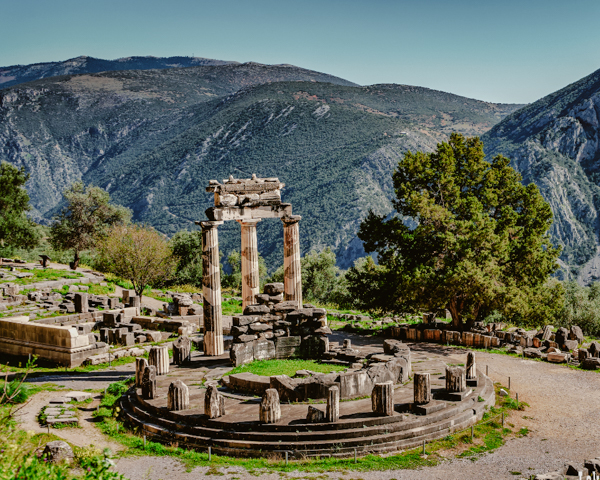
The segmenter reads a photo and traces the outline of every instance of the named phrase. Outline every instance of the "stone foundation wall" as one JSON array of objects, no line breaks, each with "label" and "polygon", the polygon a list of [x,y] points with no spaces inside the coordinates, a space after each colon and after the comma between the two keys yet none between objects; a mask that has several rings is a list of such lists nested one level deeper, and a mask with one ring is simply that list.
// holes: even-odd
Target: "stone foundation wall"
[{"label": "stone foundation wall", "polygon": [[327,326],[327,313],[325,309],[316,308],[311,305],[306,304],[299,310],[297,301],[283,301],[283,283],[265,284],[264,293],[257,295],[258,304],[246,306],[242,315],[234,316],[231,331],[234,343],[230,351],[230,356],[234,366],[252,362],[253,360],[282,359],[297,357],[319,359],[330,349],[327,335],[332,332]]},{"label": "stone foundation wall", "polygon": [[79,366],[88,356],[108,352],[108,346],[102,342],[92,342],[88,334],[79,334],[77,328],[66,326],[48,325],[30,322],[28,317],[11,317],[0,319],[0,354],[20,357],[24,357],[36,355],[41,361],[70,367]]}]

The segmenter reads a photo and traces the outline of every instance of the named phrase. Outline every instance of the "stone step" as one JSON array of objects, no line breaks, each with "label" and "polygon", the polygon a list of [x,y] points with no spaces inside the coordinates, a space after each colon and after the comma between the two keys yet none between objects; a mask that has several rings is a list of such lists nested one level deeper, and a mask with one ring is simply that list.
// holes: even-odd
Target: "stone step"
[{"label": "stone step", "polygon": [[[125,416],[132,424],[141,428],[148,434],[163,442],[178,442],[190,448],[206,450],[207,445],[213,446],[214,452],[231,455],[252,456],[261,456],[261,452],[268,451],[275,452],[285,450],[299,452],[309,456],[334,454],[339,457],[353,455],[355,448],[360,453],[393,451],[418,446],[423,440],[428,441],[440,438],[448,434],[469,426],[474,422],[475,416],[481,419],[486,405],[493,404],[495,395],[491,381],[486,379],[486,388],[479,390],[486,402],[460,402],[471,404],[460,408],[450,408],[451,415],[433,414],[410,421],[398,420],[392,423],[375,425],[365,428],[343,428],[331,431],[333,426],[339,427],[340,424],[325,425],[328,430],[319,430],[291,432],[273,430],[247,431],[233,431],[194,425],[187,425],[170,420],[165,415],[156,416],[148,412],[137,401],[137,397],[131,393],[121,398],[121,405]],[[301,425],[314,428],[321,425]],[[284,427],[280,425],[270,425],[270,427]],[[385,420],[385,416],[377,420]]]}]

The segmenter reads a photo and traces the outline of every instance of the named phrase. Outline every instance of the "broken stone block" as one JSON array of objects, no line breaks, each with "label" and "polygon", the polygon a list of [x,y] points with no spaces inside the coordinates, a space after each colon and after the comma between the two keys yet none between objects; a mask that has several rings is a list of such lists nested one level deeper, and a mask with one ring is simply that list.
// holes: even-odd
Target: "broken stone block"
[{"label": "broken stone block", "polygon": [[331,386],[328,390],[327,404],[325,416],[327,422],[334,423],[339,420],[339,414],[340,392],[338,386]]},{"label": "broken stone block", "polygon": [[309,406],[306,418],[307,423],[321,423],[325,421],[325,413],[321,410],[313,406]]},{"label": "broken stone block", "polygon": [[136,376],[135,374],[136,382],[136,387],[139,387],[138,388],[142,387],[143,377],[145,370],[148,365],[147,359],[143,358],[136,358]]},{"label": "broken stone block", "polygon": [[570,351],[576,349],[578,345],[578,341],[576,340],[564,340],[563,344],[565,348],[565,349]]},{"label": "broken stone block", "polygon": [[374,385],[371,397],[372,403],[372,409],[375,414],[382,416],[393,416],[394,412],[394,402],[393,395],[394,397],[393,383],[389,380],[388,382],[378,383],[374,384]]},{"label": "broken stone block", "polygon": [[279,282],[277,283],[273,283],[265,284],[263,289],[264,293],[270,296],[272,295],[276,295],[283,294],[284,292],[284,284]]},{"label": "broken stone block", "polygon": [[249,305],[244,309],[243,314],[246,315],[256,315],[269,314],[270,310],[268,306],[259,304],[254,304],[256,305]]},{"label": "broken stone block", "polygon": [[152,346],[149,353],[149,359],[148,361],[149,365],[156,367],[156,375],[166,375],[169,371],[169,366],[170,362],[168,352],[168,348],[165,344],[165,346]]},{"label": "broken stone block", "polygon": [[144,399],[155,399],[157,391],[156,378],[156,366],[150,365],[145,368],[142,380],[142,395]]},{"label": "broken stone block", "polygon": [[585,339],[582,330],[579,326],[575,325],[574,325],[570,327],[569,338],[571,340],[576,340],[578,344],[579,344],[583,343]]},{"label": "broken stone block", "polygon": [[595,357],[591,357],[583,360],[580,365],[582,369],[591,370],[595,370],[599,368],[600,366],[600,358]]},{"label": "broken stone block", "polygon": [[73,451],[69,445],[66,442],[58,440],[60,441],[54,441],[47,443],[42,454],[42,457],[53,463],[71,463],[74,457]]},{"label": "broken stone block", "polygon": [[127,332],[125,333],[121,333],[119,340],[119,343],[124,346],[131,346],[135,344],[135,337],[133,333],[131,332]]},{"label": "broken stone block", "polygon": [[252,362],[254,359],[254,349],[252,343],[235,343],[232,347],[230,351],[230,358],[234,366],[237,366]]},{"label": "broken stone block", "polygon": [[430,373],[414,373],[414,402],[416,405],[420,405],[428,403],[432,400],[430,382]]},{"label": "broken stone block", "polygon": [[234,326],[243,326],[259,322],[261,318],[260,315],[237,315],[232,317],[233,325]]},{"label": "broken stone block", "polygon": [[76,293],[74,299],[75,311],[78,313],[86,313],[89,311],[88,298],[88,294],[86,293]]},{"label": "broken stone block", "polygon": [[176,340],[173,344],[173,362],[177,365],[182,365],[189,362],[191,359],[191,340],[187,336],[182,336]]},{"label": "broken stone block", "polygon": [[262,398],[259,409],[259,418],[262,423],[272,424],[278,422],[281,418],[281,410],[280,406],[279,395],[276,389],[269,388],[265,392]]},{"label": "broken stone block", "polygon": [[550,352],[549,354],[548,352],[547,360],[552,363],[562,363],[566,362],[568,358],[568,354],[564,353],[556,352]]},{"label": "broken stone block", "polygon": [[224,398],[219,392],[216,384],[210,384],[207,388],[206,395],[205,393],[204,410],[205,414],[211,419],[218,418],[225,415],[225,407]]},{"label": "broken stone block", "polygon": [[184,410],[189,408],[189,390],[187,386],[180,380],[176,380],[170,384],[168,392],[167,401],[167,407],[169,411],[179,411]]}]

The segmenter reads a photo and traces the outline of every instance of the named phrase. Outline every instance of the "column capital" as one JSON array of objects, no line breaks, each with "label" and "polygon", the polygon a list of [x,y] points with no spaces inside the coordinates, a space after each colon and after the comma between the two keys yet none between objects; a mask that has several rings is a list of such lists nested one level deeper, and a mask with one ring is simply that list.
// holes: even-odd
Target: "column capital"
[{"label": "column capital", "polygon": [[225,222],[221,221],[197,221],[196,224],[201,226],[203,230],[204,229],[208,229],[215,228],[223,224]]},{"label": "column capital", "polygon": [[261,219],[238,219],[237,222],[245,226],[256,226],[257,223],[261,221]]},{"label": "column capital", "polygon": [[289,215],[287,216],[281,217],[282,222],[287,225],[289,225],[297,223],[303,218],[299,215]]}]

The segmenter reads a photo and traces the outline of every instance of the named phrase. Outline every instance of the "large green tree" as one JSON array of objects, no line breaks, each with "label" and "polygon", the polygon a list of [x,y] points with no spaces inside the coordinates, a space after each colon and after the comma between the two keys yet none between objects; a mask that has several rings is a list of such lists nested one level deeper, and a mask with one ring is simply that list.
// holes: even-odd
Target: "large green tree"
[{"label": "large green tree", "polygon": [[349,273],[350,292],[372,309],[398,313],[412,311],[435,311],[445,308],[451,311],[454,326],[468,325],[496,310],[512,318],[518,317],[529,322],[543,321],[544,316],[554,311],[560,303],[562,292],[560,284],[547,285],[548,276],[556,270],[560,248],[552,245],[548,233],[553,218],[550,207],[534,184],[523,186],[520,174],[510,167],[508,158],[497,156],[490,162],[485,160],[482,142],[477,138],[465,138],[459,134],[452,134],[449,141],[439,144],[433,153],[407,152],[392,175],[396,196],[394,204],[399,215],[387,219],[370,212],[361,225],[358,236],[364,243],[366,251],[377,253],[378,265],[371,262],[360,270],[354,269]]},{"label": "large green tree", "polygon": [[131,219],[131,211],[125,207],[111,204],[109,193],[99,187],[89,185],[85,187],[82,182],[76,182],[63,193],[66,204],[58,215],[54,216],[54,222],[51,227],[50,241],[53,247],[58,250],[72,250],[75,258],[71,264],[71,269],[76,269],[79,263],[79,252],[96,247],[97,243],[106,236],[109,229],[114,225],[126,223]]},{"label": "large green tree", "polygon": [[40,237],[35,224],[25,215],[31,208],[29,204],[29,196],[24,187],[30,175],[26,172],[24,167],[18,168],[3,160],[0,164],[0,247],[32,248],[38,244]]}]

